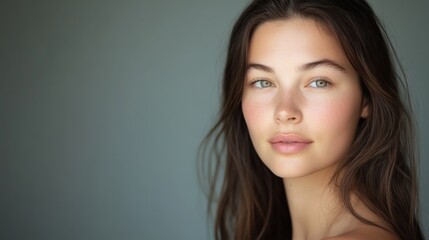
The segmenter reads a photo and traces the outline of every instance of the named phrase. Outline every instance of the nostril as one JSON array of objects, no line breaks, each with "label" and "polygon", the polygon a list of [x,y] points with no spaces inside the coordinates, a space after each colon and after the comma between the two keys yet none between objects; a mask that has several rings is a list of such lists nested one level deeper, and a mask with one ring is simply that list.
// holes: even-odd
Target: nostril
[{"label": "nostril", "polygon": [[277,110],[274,116],[276,122],[281,123],[281,122],[286,123],[286,122],[295,123],[299,122],[301,119],[302,118],[301,113],[297,108],[283,109],[278,109]]}]

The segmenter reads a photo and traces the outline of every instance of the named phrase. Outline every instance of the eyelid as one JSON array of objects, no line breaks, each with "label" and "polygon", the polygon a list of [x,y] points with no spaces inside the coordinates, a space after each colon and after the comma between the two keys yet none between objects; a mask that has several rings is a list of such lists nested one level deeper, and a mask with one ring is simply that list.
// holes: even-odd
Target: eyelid
[{"label": "eyelid", "polygon": [[[306,86],[310,86],[309,85],[318,81],[323,81],[327,83],[327,86],[323,87],[314,87],[316,88],[323,89],[321,88],[326,88],[332,85],[333,84],[331,80],[325,77],[313,77],[307,85],[306,83]],[[252,79],[249,83],[249,85],[254,87],[254,85],[258,82],[262,81],[266,81],[271,84],[269,85],[271,86],[266,86],[269,87],[275,86],[275,85],[270,79],[262,77],[258,78],[256,78]],[[259,86],[258,88],[260,88]]]},{"label": "eyelid", "polygon": [[265,80],[270,82],[272,81],[268,78],[262,77],[256,77],[258,78],[254,78],[250,80],[250,84],[251,84],[255,82]]},{"label": "eyelid", "polygon": [[323,87],[314,87],[317,88],[321,89],[326,88],[332,85],[332,81],[329,79],[325,77],[314,77],[316,78],[312,78],[312,80],[305,86],[309,86],[309,85],[318,81],[325,81],[327,84],[327,86]]},{"label": "eyelid", "polygon": [[[251,86],[259,89],[261,87],[255,87],[255,85],[256,83],[261,81],[265,81],[270,83],[270,86],[267,87],[270,87],[272,87],[276,85],[273,82],[266,78],[256,78],[252,80],[251,81],[249,85]],[[262,87],[262,88],[266,88],[266,87]]]}]

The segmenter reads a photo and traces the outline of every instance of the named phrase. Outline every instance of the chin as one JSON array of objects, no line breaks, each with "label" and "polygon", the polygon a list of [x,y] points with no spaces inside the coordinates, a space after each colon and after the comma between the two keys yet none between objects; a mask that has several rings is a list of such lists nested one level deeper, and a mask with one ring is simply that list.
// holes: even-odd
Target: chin
[{"label": "chin", "polygon": [[290,179],[299,178],[311,175],[315,172],[298,171],[300,170],[295,171],[292,169],[286,169],[288,170],[282,169],[277,169],[273,170],[270,170],[274,173],[273,174],[281,178],[286,179]]},{"label": "chin", "polygon": [[336,169],[337,164],[333,163],[325,166],[320,166],[318,167],[313,164],[312,166],[308,165],[304,165],[290,161],[286,162],[283,158],[283,161],[275,163],[265,163],[272,173],[277,176],[284,179],[291,179],[307,177],[313,177],[317,178],[324,177],[331,177]]}]

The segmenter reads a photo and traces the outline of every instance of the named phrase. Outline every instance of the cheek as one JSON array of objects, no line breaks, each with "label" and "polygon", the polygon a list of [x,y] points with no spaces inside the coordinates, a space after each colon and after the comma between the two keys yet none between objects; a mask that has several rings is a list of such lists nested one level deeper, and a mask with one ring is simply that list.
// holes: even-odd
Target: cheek
[{"label": "cheek", "polygon": [[263,131],[264,127],[268,122],[270,117],[269,118],[271,111],[269,105],[266,101],[252,101],[252,100],[248,98],[244,98],[242,103],[242,107],[243,115],[245,119],[247,126],[251,135],[259,131]]},{"label": "cheek", "polygon": [[252,125],[253,125],[261,120],[261,116],[263,116],[262,112],[263,112],[262,104],[259,104],[252,102],[244,100],[243,99],[242,107],[243,115],[247,124],[249,129],[251,129]]},{"label": "cheek", "polygon": [[311,122],[308,126],[316,132],[319,132],[320,136],[325,138],[329,137],[333,142],[338,142],[338,144],[345,143],[351,143],[355,135],[356,127],[360,117],[360,96],[342,96],[337,98],[310,103],[308,108],[307,117]]}]

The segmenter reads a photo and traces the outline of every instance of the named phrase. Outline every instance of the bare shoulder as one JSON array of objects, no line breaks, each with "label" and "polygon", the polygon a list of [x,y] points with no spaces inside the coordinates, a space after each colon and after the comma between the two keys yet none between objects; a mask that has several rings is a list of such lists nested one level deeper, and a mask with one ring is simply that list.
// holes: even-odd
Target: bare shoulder
[{"label": "bare shoulder", "polygon": [[393,233],[392,233],[380,228],[372,226],[363,226],[352,230],[348,232],[337,236],[326,238],[323,240],[377,240],[381,239],[386,240],[400,240],[400,238]]}]

